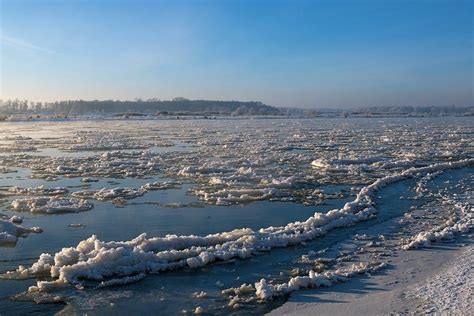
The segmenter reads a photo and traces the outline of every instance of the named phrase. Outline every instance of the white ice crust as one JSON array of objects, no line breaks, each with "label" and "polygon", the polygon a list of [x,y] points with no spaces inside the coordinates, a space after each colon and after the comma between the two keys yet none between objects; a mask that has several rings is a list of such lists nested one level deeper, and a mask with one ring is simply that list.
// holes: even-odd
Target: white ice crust
[{"label": "white ice crust", "polygon": [[28,228],[13,223],[18,221],[18,217],[13,217],[7,220],[0,219],[0,246],[8,246],[16,244],[18,237],[25,236],[30,233],[41,233],[42,229],[38,227]]},{"label": "white ice crust", "polygon": [[420,232],[408,240],[409,241],[400,247],[405,250],[409,250],[428,247],[434,242],[452,238],[455,234],[469,232],[474,226],[474,208],[468,203],[457,203],[453,201],[448,201],[460,210],[460,216],[457,218],[451,218],[443,225],[437,226],[425,231]]},{"label": "white ice crust", "polygon": [[89,210],[93,208],[93,204],[84,199],[68,198],[63,198],[54,196],[52,197],[36,197],[17,199],[13,200],[10,205],[10,209],[14,211],[25,212],[40,213],[51,214],[55,213],[78,212],[85,211]]}]

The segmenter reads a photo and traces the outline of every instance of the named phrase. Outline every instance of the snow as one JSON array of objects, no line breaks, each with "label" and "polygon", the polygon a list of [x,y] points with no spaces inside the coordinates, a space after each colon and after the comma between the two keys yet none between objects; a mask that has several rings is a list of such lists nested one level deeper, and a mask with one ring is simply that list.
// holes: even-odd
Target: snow
[{"label": "snow", "polygon": [[423,303],[418,308],[417,313],[430,314],[434,313],[439,314],[472,314],[474,303],[474,273],[473,269],[474,255],[474,246],[468,246],[466,250],[456,259],[456,264],[449,266],[442,271],[432,276],[426,281],[409,291],[408,296],[415,297]]}]

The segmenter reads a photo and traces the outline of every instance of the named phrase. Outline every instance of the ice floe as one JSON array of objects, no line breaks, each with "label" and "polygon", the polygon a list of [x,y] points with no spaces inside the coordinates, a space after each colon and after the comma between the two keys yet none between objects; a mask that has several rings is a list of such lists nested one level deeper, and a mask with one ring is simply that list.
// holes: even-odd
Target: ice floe
[{"label": "ice floe", "polygon": [[18,237],[25,236],[30,233],[41,233],[42,229],[38,227],[28,228],[22,226],[14,223],[18,222],[17,218],[12,218],[8,220],[0,219],[0,246],[4,246],[13,245],[18,241]]},{"label": "ice floe", "polygon": [[181,183],[177,181],[165,181],[163,182],[159,182],[147,183],[138,188],[123,188],[119,187],[113,188],[103,188],[99,190],[86,190],[73,192],[71,195],[74,197],[84,199],[93,199],[101,201],[112,201],[116,203],[122,201],[134,199],[143,195],[150,191],[162,190],[175,189],[180,187]]},{"label": "ice floe", "polygon": [[46,187],[42,185],[43,186],[33,187],[24,188],[18,187],[13,187],[6,189],[8,190],[3,191],[3,194],[17,196],[23,195],[32,196],[37,196],[46,195],[50,196],[57,195],[64,195],[68,193],[70,191],[66,188],[62,187],[50,188],[46,188]]},{"label": "ice floe", "polygon": [[10,205],[9,209],[16,211],[22,212],[43,213],[50,214],[57,213],[76,212],[87,211],[93,208],[93,204],[84,199],[70,198],[65,198],[53,196],[54,197],[37,197],[17,199],[13,200]]}]

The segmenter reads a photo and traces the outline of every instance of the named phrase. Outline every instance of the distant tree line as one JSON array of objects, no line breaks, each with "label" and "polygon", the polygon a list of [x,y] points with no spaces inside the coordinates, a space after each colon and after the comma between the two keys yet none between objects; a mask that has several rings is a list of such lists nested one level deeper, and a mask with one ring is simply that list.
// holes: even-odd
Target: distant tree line
[{"label": "distant tree line", "polygon": [[359,108],[353,112],[382,114],[386,113],[391,114],[429,114],[433,115],[454,114],[465,114],[474,113],[474,106],[459,106],[451,105],[449,106],[377,106],[365,107]]},{"label": "distant tree line", "polygon": [[121,115],[165,115],[230,115],[234,116],[257,115],[281,115],[301,117],[315,117],[323,115],[349,116],[358,115],[384,114],[395,115],[474,115],[474,106],[376,106],[353,108],[320,108],[316,109],[294,108],[278,108],[255,101],[246,102],[236,101],[192,100],[179,97],[172,100],[161,100],[154,98],[145,100],[137,99],[129,101],[111,100],[94,100],[90,101],[80,100],[71,100],[51,102],[28,102],[28,100],[0,100],[0,113],[4,115],[13,114],[51,114],[74,115],[102,114]]},{"label": "distant tree line", "polygon": [[289,107],[281,108],[279,110],[287,116],[304,117],[309,118],[313,117],[328,116],[344,117],[359,116],[387,115],[396,116],[431,116],[454,115],[474,115],[474,106],[459,106],[452,105],[448,106],[376,106],[353,108],[319,108],[315,109],[301,108],[293,108]]},{"label": "distant tree line", "polygon": [[71,100],[51,102],[29,102],[26,100],[0,100],[0,113],[7,114],[36,113],[50,113],[75,115],[128,113],[128,112],[165,115],[178,112],[183,113],[203,113],[233,115],[279,115],[280,111],[278,108],[263,104],[262,102],[252,101],[248,102],[234,101],[192,100],[181,98],[176,98],[172,100],[161,100],[154,98],[149,100],[136,99],[132,101],[108,100],[95,100],[91,101],[79,100]]}]

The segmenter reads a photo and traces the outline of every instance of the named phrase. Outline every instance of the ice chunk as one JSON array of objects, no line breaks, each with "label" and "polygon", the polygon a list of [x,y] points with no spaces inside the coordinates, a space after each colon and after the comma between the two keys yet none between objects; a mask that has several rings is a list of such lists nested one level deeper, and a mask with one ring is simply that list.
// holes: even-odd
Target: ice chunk
[{"label": "ice chunk", "polygon": [[23,211],[35,213],[45,213],[49,214],[54,213],[77,212],[89,210],[93,208],[93,204],[83,199],[69,198],[63,198],[52,196],[54,197],[39,197],[20,199],[13,200],[10,205],[10,209],[16,211]]},{"label": "ice chunk", "polygon": [[17,243],[18,237],[24,236],[30,233],[39,233],[43,231],[39,227],[27,228],[16,224],[10,220],[6,220],[0,219],[0,246],[4,246],[13,245]]}]

